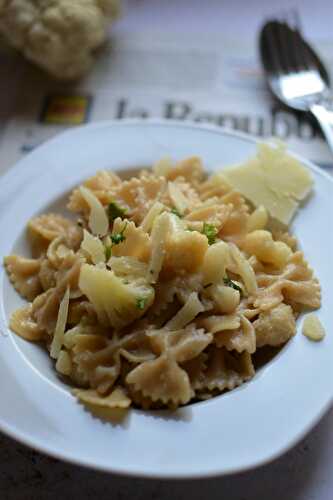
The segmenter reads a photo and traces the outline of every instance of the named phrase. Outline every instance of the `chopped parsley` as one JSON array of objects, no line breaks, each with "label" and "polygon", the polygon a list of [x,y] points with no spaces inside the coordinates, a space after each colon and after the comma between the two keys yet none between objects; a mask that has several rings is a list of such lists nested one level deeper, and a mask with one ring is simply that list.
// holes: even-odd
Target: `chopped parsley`
[{"label": "chopped parsley", "polygon": [[204,222],[203,227],[202,234],[203,234],[207,237],[209,245],[211,245],[215,243],[217,234],[218,232],[216,227],[212,224],[211,224]]},{"label": "chopped parsley", "polygon": [[171,211],[171,213],[175,215],[180,218],[184,217],[183,216],[176,208],[172,208]]},{"label": "chopped parsley", "polygon": [[126,209],[124,209],[114,202],[110,202],[107,208],[107,213],[110,221],[112,221],[119,217],[123,218],[124,217],[126,213]]},{"label": "chopped parsley", "polygon": [[126,237],[125,238],[124,232],[127,226],[127,222],[125,222],[125,224],[121,231],[112,235],[111,234],[109,238],[111,241],[111,245],[105,245],[105,256],[107,262],[110,258],[112,254],[112,247],[119,244],[124,241],[125,241]]},{"label": "chopped parsley", "polygon": [[127,226],[127,222],[126,221],[123,228],[121,231],[110,236],[112,242],[112,246],[117,245],[124,241],[125,241],[126,237],[125,238],[124,232]]},{"label": "chopped parsley", "polygon": [[138,299],[137,297],[136,303],[136,307],[141,310],[144,310],[145,306],[147,302],[147,299],[144,297],[139,297]]},{"label": "chopped parsley", "polygon": [[242,289],[233,281],[229,278],[227,277],[223,280],[225,285],[230,287],[242,293]]}]

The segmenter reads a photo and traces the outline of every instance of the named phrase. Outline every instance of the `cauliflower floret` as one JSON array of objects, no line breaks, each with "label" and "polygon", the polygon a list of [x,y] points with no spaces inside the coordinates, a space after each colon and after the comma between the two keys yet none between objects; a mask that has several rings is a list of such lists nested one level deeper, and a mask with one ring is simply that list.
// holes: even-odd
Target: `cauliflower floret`
[{"label": "cauliflower floret", "polygon": [[204,257],[208,248],[208,241],[206,236],[196,231],[190,231],[186,230],[181,220],[176,215],[168,214],[170,224],[170,228],[165,246],[165,256],[163,266],[163,270],[167,273],[176,271],[183,272],[194,272],[202,265]]},{"label": "cauliflower floret", "polygon": [[255,255],[262,262],[275,265],[277,267],[283,267],[291,256],[293,251],[283,241],[274,241],[270,232],[265,230],[255,230],[247,235],[242,248],[251,255]]},{"label": "cauliflower floret", "polygon": [[93,61],[93,51],[105,41],[107,30],[107,21],[113,19],[117,13],[119,0],[48,0],[9,0],[5,2],[0,2],[0,32],[10,44],[19,50],[30,60],[43,68],[58,79],[77,79],[87,72]]},{"label": "cauliflower floret", "polygon": [[261,347],[265,345],[276,346],[280,345],[286,342],[296,334],[296,324],[292,309],[289,305],[282,303],[276,307],[268,311],[260,313],[259,318],[254,321],[253,325],[255,329],[256,337],[256,343],[257,347]]},{"label": "cauliflower floret", "polygon": [[80,290],[85,294],[94,307],[98,316],[99,321],[106,326],[110,325],[117,329],[121,328],[142,316],[154,300],[154,289],[141,278],[133,280],[117,277],[114,272],[101,267],[85,264],[81,268],[80,272],[79,285]]}]

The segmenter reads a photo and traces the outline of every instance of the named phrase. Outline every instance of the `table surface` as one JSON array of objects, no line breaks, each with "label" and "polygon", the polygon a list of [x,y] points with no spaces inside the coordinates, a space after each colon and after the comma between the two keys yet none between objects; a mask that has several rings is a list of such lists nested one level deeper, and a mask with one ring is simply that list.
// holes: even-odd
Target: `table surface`
[{"label": "table surface", "polygon": [[[275,461],[256,470],[234,476],[198,481],[165,481],[136,479],[110,475],[85,469],[44,456],[23,446],[0,434],[0,500],[36,500],[40,499],[55,500],[79,499],[121,500],[130,498],[134,500],[201,499],[206,497],[212,500],[226,498],[230,500],[275,500],[283,498],[297,500],[331,500],[333,488],[333,410],[331,410],[305,439],[289,452]],[[163,25],[163,30],[185,30],[197,32],[205,27],[211,32],[224,30],[228,36],[240,32],[254,44],[257,30],[264,18],[277,12],[284,14],[290,3],[286,0],[280,0],[278,10],[265,0],[222,2],[215,0],[204,2],[197,0],[133,0],[127,2],[124,18],[119,22],[116,31],[124,34],[137,30],[158,30]],[[299,8],[303,25],[308,35],[318,40],[332,38],[331,25],[333,6],[331,1],[316,1],[316,16],[313,16],[313,2],[309,0],[294,0],[293,6]]]}]

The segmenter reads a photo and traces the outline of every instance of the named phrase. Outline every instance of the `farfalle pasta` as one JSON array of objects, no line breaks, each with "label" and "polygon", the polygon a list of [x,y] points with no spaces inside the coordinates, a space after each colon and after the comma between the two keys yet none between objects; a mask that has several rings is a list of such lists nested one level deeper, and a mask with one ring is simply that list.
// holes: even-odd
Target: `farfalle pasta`
[{"label": "farfalle pasta", "polygon": [[174,164],[167,157],[156,163],[150,171],[146,170],[124,181],[113,172],[101,171],[71,192],[68,208],[77,218],[45,213],[28,222],[28,236],[32,248],[31,256],[10,255],[3,260],[8,277],[19,294],[28,301],[28,305],[12,313],[10,328],[26,340],[41,342],[49,352],[58,373],[74,386],[73,392],[84,405],[124,409],[132,405],[143,408],[174,408],[230,390],[251,379],[255,373],[255,353],[265,346],[280,347],[296,334],[296,318],[302,310],[320,308],[320,285],[297,246],[297,240],[284,229],[271,229],[269,214],[264,206],[254,207],[225,180],[223,173],[206,176],[200,158],[192,157]]}]

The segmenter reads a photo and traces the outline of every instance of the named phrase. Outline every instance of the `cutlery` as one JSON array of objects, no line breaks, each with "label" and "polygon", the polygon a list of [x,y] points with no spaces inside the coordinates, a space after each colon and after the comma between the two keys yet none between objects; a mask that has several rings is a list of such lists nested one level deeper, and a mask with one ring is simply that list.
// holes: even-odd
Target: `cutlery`
[{"label": "cutlery", "polygon": [[315,116],[330,147],[333,152],[333,114],[330,110],[331,102],[329,77],[325,67],[319,57],[302,36],[298,23],[291,24],[283,20],[269,20],[262,28],[259,39],[259,47],[262,64],[265,71],[266,79],[271,92],[285,105],[292,109],[311,113]]}]

